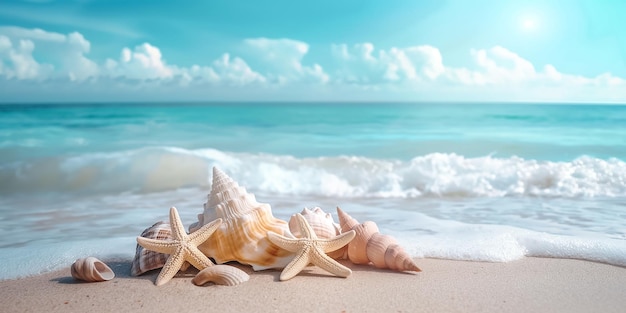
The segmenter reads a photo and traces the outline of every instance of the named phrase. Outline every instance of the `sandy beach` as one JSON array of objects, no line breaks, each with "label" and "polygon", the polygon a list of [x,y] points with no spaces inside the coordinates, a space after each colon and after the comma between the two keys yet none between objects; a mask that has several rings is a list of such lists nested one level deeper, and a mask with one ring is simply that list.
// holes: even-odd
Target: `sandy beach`
[{"label": "sandy beach", "polygon": [[432,259],[415,259],[424,272],[418,273],[399,273],[346,263],[354,272],[346,279],[333,277],[316,267],[311,266],[290,281],[278,281],[280,271],[253,272],[249,267],[238,266],[251,274],[250,281],[233,287],[212,285],[197,287],[190,282],[195,272],[182,273],[163,286],[157,287],[153,284],[158,270],[139,277],[129,277],[130,262],[107,262],[117,274],[112,281],[97,283],[80,283],[71,277],[69,268],[37,276],[0,282],[0,296],[4,312],[188,312],[207,311],[232,312],[483,312],[622,312],[626,306],[626,269],[604,264],[568,259],[526,258],[519,261],[504,263],[473,262]]}]

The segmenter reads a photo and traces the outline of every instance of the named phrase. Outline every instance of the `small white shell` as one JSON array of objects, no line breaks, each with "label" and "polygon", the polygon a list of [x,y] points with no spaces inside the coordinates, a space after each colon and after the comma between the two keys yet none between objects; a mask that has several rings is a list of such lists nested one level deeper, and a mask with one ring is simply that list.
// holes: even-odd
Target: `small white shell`
[{"label": "small white shell", "polygon": [[[317,207],[313,209],[309,209],[305,207],[300,214],[305,218],[314,231],[318,238],[331,238],[341,234],[341,229],[340,225],[334,222],[331,213],[324,212],[321,208]],[[296,214],[291,216],[289,223],[289,228],[291,232],[295,237],[300,238],[301,236],[299,227],[296,218]],[[338,250],[327,253],[332,259],[339,259],[346,258],[347,244],[346,246]]]},{"label": "small white shell", "polygon": [[[313,209],[309,209],[305,207],[300,214],[305,218],[314,231],[318,238],[330,238],[340,234],[340,226],[336,223],[334,221],[330,213],[325,213],[321,208],[317,207]],[[297,238],[301,237],[295,213],[289,220],[289,227],[292,234]]]},{"label": "small white shell", "polygon": [[104,263],[95,257],[79,258],[72,264],[71,269],[71,274],[73,278],[84,281],[89,282],[97,282],[112,280],[115,276],[114,272]]},{"label": "small white shell", "polygon": [[225,265],[216,265],[214,266],[208,267],[199,272],[192,280],[192,284],[193,283],[198,286],[202,286],[210,282],[220,285],[232,286],[240,284],[249,280],[249,275],[240,269],[233,266]]}]

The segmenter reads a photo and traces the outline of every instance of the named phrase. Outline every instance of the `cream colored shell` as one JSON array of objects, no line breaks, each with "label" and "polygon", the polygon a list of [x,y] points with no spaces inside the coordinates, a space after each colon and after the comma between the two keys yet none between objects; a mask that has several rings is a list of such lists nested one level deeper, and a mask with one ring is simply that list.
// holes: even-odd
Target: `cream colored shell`
[{"label": "cream colored shell", "polygon": [[242,270],[236,267],[228,265],[217,265],[208,267],[199,272],[192,280],[192,283],[199,286],[202,286],[210,282],[220,285],[232,286],[240,284],[249,280],[250,276]]},{"label": "cream colored shell", "polygon": [[[319,206],[312,209],[304,208],[300,214],[302,215],[314,231],[318,238],[325,239],[336,237],[337,235],[341,234],[341,229],[339,224],[335,223],[330,213],[326,213]],[[292,234],[297,238],[302,237],[295,214],[291,216],[289,223],[289,228]],[[334,259],[343,259],[347,258],[347,245],[338,250],[326,253],[327,255]]]},{"label": "cream colored shell", "polygon": [[107,281],[113,279],[115,275],[111,268],[104,263],[95,257],[79,258],[72,264],[71,269],[71,274],[73,278],[84,281],[89,282],[96,282]]},{"label": "cream colored shell", "polygon": [[198,247],[204,254],[213,259],[219,264],[234,261],[252,266],[254,270],[262,270],[272,268],[283,268],[291,261],[293,254],[278,247],[267,239],[267,232],[271,231],[292,238],[294,237],[289,230],[287,222],[274,217],[269,204],[257,202],[254,195],[248,192],[230,177],[214,166],[212,188],[202,214],[198,214],[198,222],[190,226],[190,233],[217,218],[222,218],[223,222],[216,232],[203,244]]},{"label": "cream colored shell", "polygon": [[377,226],[374,222],[368,221],[360,223],[338,207],[337,211],[342,231],[356,230],[356,237],[348,244],[348,259],[355,264],[366,264],[371,263],[378,268],[386,268],[398,271],[421,271],[411,258],[397,242],[394,238],[388,235],[381,234]]}]

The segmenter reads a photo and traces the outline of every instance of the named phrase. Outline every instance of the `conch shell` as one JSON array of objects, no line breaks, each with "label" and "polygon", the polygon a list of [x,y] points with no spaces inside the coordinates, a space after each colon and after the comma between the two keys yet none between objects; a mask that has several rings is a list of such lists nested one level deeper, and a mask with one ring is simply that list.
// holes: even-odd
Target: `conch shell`
[{"label": "conch shell", "polygon": [[[162,268],[166,262],[168,258],[167,254],[157,252],[144,249],[141,245],[137,244],[136,249],[136,253],[131,265],[131,276],[138,276],[154,269]],[[172,238],[170,224],[162,221],[159,221],[142,232],[141,237],[160,240],[171,240]]]},{"label": "conch shell", "polygon": [[113,279],[115,275],[111,268],[104,263],[95,257],[79,258],[72,264],[71,269],[71,274],[73,278],[84,281],[89,282],[96,282],[107,281]]},{"label": "conch shell", "polygon": [[202,286],[210,282],[220,285],[232,286],[240,284],[249,280],[250,276],[242,270],[236,267],[228,265],[217,265],[209,267],[202,270],[192,279],[192,283],[198,286]]},{"label": "conch shell", "polygon": [[[305,218],[314,231],[317,237],[321,239],[333,238],[341,234],[341,229],[340,225],[334,222],[331,213],[325,213],[321,208],[317,207],[310,209],[305,207],[300,214]],[[301,237],[300,231],[296,217],[296,214],[291,216],[289,223],[289,228],[292,234],[297,238]],[[334,259],[347,259],[347,245],[340,249],[327,253],[327,255]]]},{"label": "conch shell", "polygon": [[222,218],[223,222],[220,226],[207,241],[198,247],[204,254],[213,259],[219,264],[234,261],[252,266],[255,271],[273,268],[283,268],[294,258],[292,253],[282,249],[270,242],[267,237],[267,232],[272,231],[287,237],[294,238],[289,230],[287,222],[276,218],[272,214],[270,205],[257,202],[254,195],[249,193],[218,168],[214,166],[212,189],[207,201],[204,205],[204,213],[198,215],[198,222],[190,226],[190,233],[217,218]]},{"label": "conch shell", "polygon": [[380,234],[377,226],[374,222],[368,221],[361,223],[337,207],[337,211],[342,231],[356,230],[356,237],[348,244],[348,259],[355,264],[367,264],[371,262],[376,268],[386,268],[398,271],[421,271],[401,246],[399,246],[394,238],[388,235]]}]

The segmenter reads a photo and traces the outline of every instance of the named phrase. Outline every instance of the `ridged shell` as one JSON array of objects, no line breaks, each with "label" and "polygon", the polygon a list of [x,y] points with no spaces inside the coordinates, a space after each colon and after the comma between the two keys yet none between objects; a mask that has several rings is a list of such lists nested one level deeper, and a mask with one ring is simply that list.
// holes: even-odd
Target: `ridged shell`
[{"label": "ridged shell", "polygon": [[[370,260],[367,255],[367,249],[365,249],[370,239],[374,234],[379,232],[377,225],[371,221],[367,221],[352,228],[356,233],[355,238],[349,243],[348,248],[348,257],[350,261],[356,264],[368,264]],[[349,231],[351,229],[347,229],[343,232]]]},{"label": "ridged shell", "polygon": [[104,263],[95,257],[79,258],[72,264],[71,269],[71,274],[73,278],[84,281],[89,282],[96,282],[107,281],[113,279],[115,275],[111,268]]},{"label": "ridged shell", "polygon": [[[320,238],[329,238],[340,234],[341,230],[339,224],[335,223],[330,213],[325,213],[320,207],[316,207],[313,209],[304,208],[300,214],[305,218],[316,234]],[[301,237],[300,232],[296,218],[296,214],[291,216],[289,223],[289,228],[292,234],[297,238]]]},{"label": "ridged shell", "polygon": [[202,286],[210,282],[220,285],[232,286],[240,284],[249,280],[250,276],[246,273],[240,269],[233,266],[225,265],[216,265],[214,266],[208,267],[199,272],[192,280],[192,284],[193,283],[198,286]]},{"label": "ridged shell", "polygon": [[[304,208],[300,214],[305,218],[314,231],[318,238],[331,238],[341,234],[341,229],[339,224],[335,223],[330,213],[325,213],[320,207],[316,207],[313,209]],[[291,216],[289,223],[289,228],[292,234],[297,238],[301,237],[300,230],[296,218],[296,214]],[[347,246],[338,250],[327,253],[331,258],[338,259],[347,258]]]},{"label": "ridged shell", "polygon": [[198,222],[190,226],[191,233],[203,225],[217,218],[222,218],[223,222],[216,232],[203,244],[198,247],[203,253],[212,258],[219,264],[234,261],[252,266],[255,271],[273,268],[283,268],[291,261],[293,254],[276,246],[267,239],[267,232],[271,231],[292,238],[287,222],[276,218],[272,214],[270,205],[257,202],[254,195],[248,192],[215,166],[214,168],[212,189],[207,202],[204,206],[204,213],[198,215]]},{"label": "ridged shell", "polygon": [[388,246],[385,252],[385,264],[391,269],[397,271],[414,271],[418,272],[421,271],[410,257],[404,250],[402,247],[397,244],[393,244]]},{"label": "ridged shell", "polygon": [[395,238],[377,232],[371,236],[367,243],[366,250],[367,257],[372,263],[375,267],[380,268],[385,268],[387,267],[385,259],[387,249],[392,245],[397,245]]},{"label": "ridged shell", "polygon": [[356,236],[348,245],[348,257],[350,261],[356,264],[367,264],[371,262],[378,268],[386,268],[398,271],[421,271],[404,249],[398,245],[393,237],[386,235],[380,234],[377,226],[374,222],[368,221],[360,223],[338,207],[337,211],[342,231],[356,230]]},{"label": "ridged shell", "polygon": [[[161,253],[148,250],[137,244],[135,256],[131,265],[131,276],[137,276],[143,274],[151,270],[162,268],[167,261],[168,255]],[[162,221],[159,221],[142,232],[141,237],[160,240],[171,240],[172,238],[170,224]]]}]

